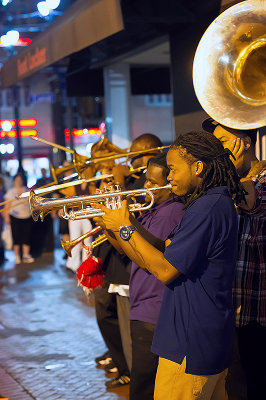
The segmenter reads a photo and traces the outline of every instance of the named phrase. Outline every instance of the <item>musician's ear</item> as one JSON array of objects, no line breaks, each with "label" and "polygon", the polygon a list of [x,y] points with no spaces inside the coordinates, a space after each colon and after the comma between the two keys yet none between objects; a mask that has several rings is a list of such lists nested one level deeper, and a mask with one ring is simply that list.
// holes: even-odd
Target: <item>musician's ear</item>
[{"label": "musician's ear", "polygon": [[202,161],[199,160],[197,161],[192,165],[194,165],[194,169],[195,175],[200,176],[203,171],[204,167],[204,165]]},{"label": "musician's ear", "polygon": [[245,150],[248,150],[250,148],[251,144],[251,138],[249,136],[245,136],[242,140],[243,140],[245,146]]}]

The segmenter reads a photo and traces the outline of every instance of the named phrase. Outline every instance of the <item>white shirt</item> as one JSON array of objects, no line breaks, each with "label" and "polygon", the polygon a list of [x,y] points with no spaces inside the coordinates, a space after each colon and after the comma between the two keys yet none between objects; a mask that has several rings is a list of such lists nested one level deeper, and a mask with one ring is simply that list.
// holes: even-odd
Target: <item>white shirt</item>
[{"label": "white shirt", "polygon": [[[8,210],[9,214],[16,218],[23,219],[29,218],[31,215],[28,198],[27,198],[15,200],[11,203],[12,207]],[[5,197],[7,199],[15,199],[19,194],[17,190],[13,187],[14,188],[9,189],[6,194]],[[25,192],[27,188],[23,187],[23,192]]]}]

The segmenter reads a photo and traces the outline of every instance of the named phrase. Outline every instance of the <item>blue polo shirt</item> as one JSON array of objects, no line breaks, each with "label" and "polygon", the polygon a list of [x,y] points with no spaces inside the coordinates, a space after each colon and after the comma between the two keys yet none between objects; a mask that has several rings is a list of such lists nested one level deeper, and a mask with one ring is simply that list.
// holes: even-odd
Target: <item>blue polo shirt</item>
[{"label": "blue polo shirt", "polygon": [[210,189],[187,208],[179,225],[170,234],[171,243],[166,249],[164,255],[167,261],[181,272],[180,276],[170,284],[166,286],[162,305],[152,344],[152,351],[159,356],[180,364],[186,355],[186,372],[195,375],[211,375],[219,373],[229,366],[232,349],[234,329],[234,314],[232,304],[232,284],[235,270],[237,249],[237,216],[233,202],[229,195],[226,187],[218,187]]}]

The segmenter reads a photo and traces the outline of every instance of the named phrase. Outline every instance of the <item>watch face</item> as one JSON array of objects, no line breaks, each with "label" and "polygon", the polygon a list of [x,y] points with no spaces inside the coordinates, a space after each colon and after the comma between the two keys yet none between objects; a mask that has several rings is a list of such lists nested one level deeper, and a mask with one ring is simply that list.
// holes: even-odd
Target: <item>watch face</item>
[{"label": "watch face", "polygon": [[120,235],[121,239],[126,241],[130,239],[131,235],[131,231],[129,227],[125,226],[122,226],[120,229]]}]

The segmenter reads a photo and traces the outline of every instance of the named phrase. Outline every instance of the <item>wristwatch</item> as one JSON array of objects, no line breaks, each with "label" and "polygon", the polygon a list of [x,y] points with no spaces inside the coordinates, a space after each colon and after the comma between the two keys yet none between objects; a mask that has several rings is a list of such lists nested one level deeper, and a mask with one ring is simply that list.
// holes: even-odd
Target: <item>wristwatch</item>
[{"label": "wristwatch", "polygon": [[127,226],[121,226],[119,231],[121,239],[125,241],[129,241],[134,231],[138,230],[137,229],[134,225],[131,225]]}]

